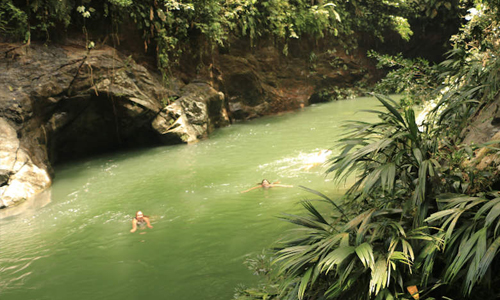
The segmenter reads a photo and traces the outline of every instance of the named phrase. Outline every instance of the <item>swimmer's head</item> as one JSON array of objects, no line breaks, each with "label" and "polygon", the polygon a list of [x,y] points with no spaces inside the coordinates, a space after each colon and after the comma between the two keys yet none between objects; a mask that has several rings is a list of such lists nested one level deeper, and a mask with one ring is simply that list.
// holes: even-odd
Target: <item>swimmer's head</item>
[{"label": "swimmer's head", "polygon": [[261,185],[266,186],[270,185],[270,183],[267,179],[263,179],[261,183]]},{"label": "swimmer's head", "polygon": [[137,211],[136,214],[136,218],[143,218],[144,216],[142,211]]}]

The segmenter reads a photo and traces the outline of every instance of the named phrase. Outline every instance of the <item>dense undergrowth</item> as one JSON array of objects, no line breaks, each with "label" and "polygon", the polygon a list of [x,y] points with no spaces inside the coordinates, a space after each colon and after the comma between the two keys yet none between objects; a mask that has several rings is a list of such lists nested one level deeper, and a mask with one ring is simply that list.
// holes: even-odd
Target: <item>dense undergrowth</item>
[{"label": "dense undergrowth", "polygon": [[[393,70],[380,86],[382,90],[398,91],[405,94],[405,100],[399,103],[376,93],[383,109],[375,113],[380,117],[377,123],[356,122],[345,124],[349,132],[338,144],[342,152],[331,160],[327,172],[340,181],[349,176],[356,179],[343,198],[336,202],[317,191],[311,191],[315,198],[303,202],[307,215],[285,216],[286,220],[298,226],[288,238],[276,244],[276,248],[249,261],[250,268],[264,278],[262,285],[254,288],[238,288],[235,299],[497,299],[500,295],[498,270],[500,266],[500,192],[493,187],[498,186],[498,167],[495,162],[479,167],[478,147],[494,155],[499,151],[495,141],[485,145],[463,145],[463,132],[482,108],[498,98],[499,31],[500,19],[497,1],[483,1],[463,2],[470,5],[465,18],[466,23],[451,40],[453,48],[448,54],[447,59],[436,67],[422,61],[372,54],[379,57],[382,65],[392,64]],[[412,104],[423,100],[434,103],[434,108],[423,124],[417,124]],[[326,202],[330,209],[318,209],[312,200]]]},{"label": "dense undergrowth", "polygon": [[144,50],[155,54],[161,71],[176,64],[183,53],[195,49],[198,55],[211,53],[218,47],[228,47],[234,38],[248,38],[252,44],[262,39],[272,39],[284,54],[288,54],[288,41],[300,39],[304,36],[315,38],[329,37],[349,51],[356,48],[360,35],[377,37],[380,41],[391,32],[396,32],[406,41],[412,36],[409,21],[439,19],[438,24],[443,24],[451,18],[455,18],[461,10],[457,0],[442,1],[366,0],[334,1],[312,0],[274,0],[268,1],[246,0],[141,0],[30,0],[26,1],[8,0],[0,0],[0,34],[9,40],[22,41],[29,44],[33,40],[41,40],[47,42],[69,36],[73,32],[83,32],[87,38],[87,46],[91,48],[105,41],[118,40],[117,36],[129,34],[129,24],[135,24],[138,34],[142,37]]}]

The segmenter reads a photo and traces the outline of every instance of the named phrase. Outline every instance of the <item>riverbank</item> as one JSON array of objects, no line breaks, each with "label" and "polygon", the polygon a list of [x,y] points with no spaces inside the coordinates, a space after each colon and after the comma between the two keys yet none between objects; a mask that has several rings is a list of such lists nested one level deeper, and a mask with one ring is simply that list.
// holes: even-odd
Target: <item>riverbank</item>
[{"label": "riverbank", "polygon": [[[285,57],[270,45],[245,51],[235,47],[232,53],[221,54],[214,57],[214,65],[199,74],[179,73],[165,81],[156,71],[109,46],[101,46],[89,51],[78,40],[59,45],[15,44],[0,44],[6,51],[0,61],[0,65],[5,71],[0,76],[0,116],[2,131],[12,133],[0,145],[0,207],[4,208],[13,206],[50,186],[54,173],[51,166],[55,163],[116,150],[147,146],[192,143],[204,138],[216,128],[224,127],[237,120],[246,120],[295,109],[342,96],[341,90],[370,80],[368,70],[373,67],[359,51],[359,57],[339,52],[334,56],[320,56],[314,67],[301,57]],[[331,65],[326,62],[334,58],[337,64]],[[338,90],[326,91],[327,88],[338,87]]]}]

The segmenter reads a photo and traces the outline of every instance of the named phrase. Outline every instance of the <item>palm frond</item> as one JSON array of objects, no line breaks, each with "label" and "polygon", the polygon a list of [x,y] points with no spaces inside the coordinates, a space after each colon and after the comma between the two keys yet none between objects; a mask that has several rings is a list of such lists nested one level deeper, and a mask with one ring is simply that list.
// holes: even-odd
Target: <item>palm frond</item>
[{"label": "palm frond", "polygon": [[370,244],[365,242],[355,248],[355,251],[365,268],[373,268],[375,260],[373,254],[373,250]]},{"label": "palm frond", "polygon": [[318,196],[319,196],[332,205],[342,214],[342,216],[346,218],[347,217],[343,209],[338,205],[331,199],[325,195],[317,191],[306,187],[301,185],[299,185],[299,187],[309,192]]}]

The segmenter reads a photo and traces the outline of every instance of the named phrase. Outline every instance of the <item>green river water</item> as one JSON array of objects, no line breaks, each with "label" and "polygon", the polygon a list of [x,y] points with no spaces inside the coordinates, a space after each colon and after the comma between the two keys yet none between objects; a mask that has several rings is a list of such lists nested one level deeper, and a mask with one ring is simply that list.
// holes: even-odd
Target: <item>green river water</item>
[{"label": "green river water", "polygon": [[[163,147],[103,155],[55,167],[56,177],[50,191],[51,201],[42,207],[28,206],[9,216],[4,213],[0,221],[0,299],[17,300],[116,299],[231,300],[238,284],[253,286],[258,280],[243,264],[244,260],[270,246],[293,226],[277,218],[284,213],[303,213],[300,201],[313,196],[296,186],[303,185],[334,197],[342,192],[343,187],[336,187],[330,177],[324,175],[324,167],[317,166],[308,170],[307,166],[321,149],[332,149],[334,154],[340,150],[332,148],[342,133],[341,124],[351,119],[374,120],[376,115],[357,111],[363,109],[372,109],[380,104],[371,98],[361,98],[307,107],[303,110],[236,124],[216,131],[207,139],[196,144]],[[151,217],[154,228],[130,233],[132,217],[139,208]],[[264,178],[295,186],[291,188],[258,189],[240,194]]]}]

